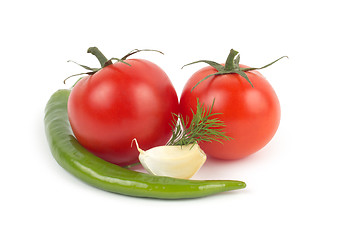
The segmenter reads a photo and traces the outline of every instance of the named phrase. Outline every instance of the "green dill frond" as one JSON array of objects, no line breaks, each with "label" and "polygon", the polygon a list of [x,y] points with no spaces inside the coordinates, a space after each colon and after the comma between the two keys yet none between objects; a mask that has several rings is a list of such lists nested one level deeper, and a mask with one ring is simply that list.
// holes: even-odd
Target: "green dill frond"
[{"label": "green dill frond", "polygon": [[166,145],[182,145],[195,144],[201,142],[209,142],[216,141],[221,143],[223,139],[224,140],[230,140],[231,138],[225,135],[225,133],[223,129],[225,126],[224,122],[217,118],[214,118],[215,115],[218,115],[222,113],[212,113],[213,108],[215,100],[215,98],[212,104],[207,110],[204,105],[199,103],[199,99],[197,99],[197,105],[196,112],[192,111],[193,117],[190,124],[188,116],[185,121],[182,115],[173,114],[172,129],[172,136]]}]

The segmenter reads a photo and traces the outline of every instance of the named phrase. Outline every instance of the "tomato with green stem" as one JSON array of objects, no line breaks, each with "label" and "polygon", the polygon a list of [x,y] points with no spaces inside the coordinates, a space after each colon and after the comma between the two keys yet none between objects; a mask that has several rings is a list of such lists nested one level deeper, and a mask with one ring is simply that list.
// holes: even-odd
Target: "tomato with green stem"
[{"label": "tomato with green stem", "polygon": [[71,126],[75,136],[81,145],[97,156],[109,162],[122,166],[132,164],[138,161],[138,153],[135,148],[131,148],[131,141],[135,136],[144,149],[166,144],[171,134],[172,113],[178,113],[178,98],[175,90],[167,75],[160,67],[149,61],[142,59],[126,59],[131,55],[143,50],[134,50],[121,59],[113,58],[109,60],[95,47],[89,48],[88,52],[96,56],[101,64],[101,68],[95,68],[79,65],[90,71],[88,75],[77,82],[70,93],[68,104],[68,113]]},{"label": "tomato with green stem", "polygon": [[184,87],[180,100],[180,114],[191,118],[191,112],[195,109],[197,99],[208,107],[212,104],[214,97],[216,100],[212,111],[223,114],[216,116],[225,123],[224,131],[231,139],[222,143],[216,142],[204,142],[200,144],[205,153],[215,158],[228,160],[243,158],[258,151],[262,148],[272,139],[278,128],[281,114],[279,100],[274,90],[270,84],[261,73],[255,70],[262,69],[271,65],[282,58],[260,68],[252,68],[239,64],[240,58],[237,51],[232,49],[224,65],[212,61],[204,60],[197,61],[186,65],[202,62],[206,63],[210,65],[201,69],[193,74]]}]

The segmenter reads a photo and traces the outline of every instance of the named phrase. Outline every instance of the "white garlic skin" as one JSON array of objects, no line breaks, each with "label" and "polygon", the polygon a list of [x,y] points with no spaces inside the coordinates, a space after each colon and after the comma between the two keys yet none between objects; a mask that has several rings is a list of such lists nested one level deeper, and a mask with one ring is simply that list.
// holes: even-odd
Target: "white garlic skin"
[{"label": "white garlic skin", "polygon": [[192,177],[202,166],[206,160],[206,155],[203,151],[198,144],[192,145],[176,146],[161,146],[152,148],[146,151],[141,150],[137,145],[139,152],[139,159],[143,167],[151,174],[161,176],[165,176],[177,178],[188,179]]}]

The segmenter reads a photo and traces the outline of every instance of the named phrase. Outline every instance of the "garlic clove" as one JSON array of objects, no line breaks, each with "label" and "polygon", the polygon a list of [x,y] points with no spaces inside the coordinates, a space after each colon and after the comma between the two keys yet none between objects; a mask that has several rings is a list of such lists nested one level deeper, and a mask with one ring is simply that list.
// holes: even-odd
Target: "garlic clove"
[{"label": "garlic clove", "polygon": [[206,155],[199,146],[198,144],[193,145],[177,146],[161,146],[152,148],[146,151],[140,149],[135,138],[134,140],[136,143],[139,153],[139,159],[143,167],[151,174],[161,176],[166,176],[170,177],[188,179],[192,177],[202,166],[206,160]]}]

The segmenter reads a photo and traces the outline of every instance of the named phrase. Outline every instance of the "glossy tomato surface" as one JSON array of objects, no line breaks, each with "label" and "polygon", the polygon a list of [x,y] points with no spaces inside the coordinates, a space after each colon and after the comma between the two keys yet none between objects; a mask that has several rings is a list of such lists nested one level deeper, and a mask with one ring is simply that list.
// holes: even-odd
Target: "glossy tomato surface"
[{"label": "glossy tomato surface", "polygon": [[132,140],[136,138],[142,149],[146,150],[152,147],[165,144],[171,135],[171,129],[172,113],[178,113],[178,98],[173,86],[165,72],[152,62],[140,59],[130,59],[125,61],[132,66],[121,63],[115,63],[105,67],[93,75],[88,76],[80,80],[71,91],[68,103],[68,111],[71,127],[78,141],[88,150],[107,161],[121,166],[131,164],[137,161],[138,153],[135,147],[131,147]]},{"label": "glossy tomato surface", "polygon": [[[215,158],[228,160],[241,159],[261,149],[271,140],[278,128],[280,120],[280,106],[278,98],[272,87],[266,79],[257,71],[251,71],[245,72],[252,83],[254,87],[249,84],[246,79],[237,74],[229,74],[214,76],[202,82],[191,92],[196,83],[210,74],[217,72],[214,68],[209,66],[201,69],[192,75],[186,84],[183,90],[180,101],[180,113],[191,118],[191,109],[195,110],[197,98],[208,108],[212,103],[215,97],[215,102],[213,110],[214,113],[221,113],[223,114],[215,116],[224,121],[226,135],[234,139],[227,141],[223,141],[223,144],[216,142],[207,142],[199,144],[205,153]],[[241,64],[240,67],[248,67]]]}]

